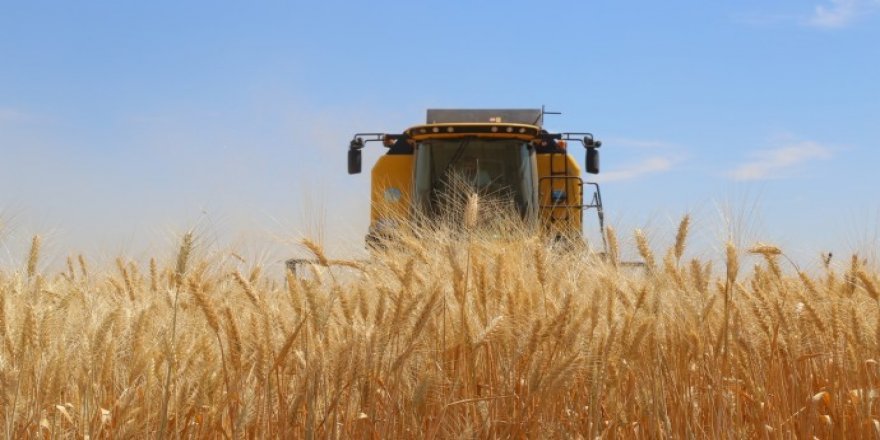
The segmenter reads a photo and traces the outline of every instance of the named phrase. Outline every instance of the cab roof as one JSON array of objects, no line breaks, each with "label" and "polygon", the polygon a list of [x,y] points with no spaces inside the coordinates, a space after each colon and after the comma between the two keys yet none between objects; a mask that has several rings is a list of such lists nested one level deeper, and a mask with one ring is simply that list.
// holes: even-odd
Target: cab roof
[{"label": "cab roof", "polygon": [[540,127],[543,125],[544,110],[540,109],[428,109],[426,113],[426,124],[433,124],[466,123],[509,123],[530,125]]}]

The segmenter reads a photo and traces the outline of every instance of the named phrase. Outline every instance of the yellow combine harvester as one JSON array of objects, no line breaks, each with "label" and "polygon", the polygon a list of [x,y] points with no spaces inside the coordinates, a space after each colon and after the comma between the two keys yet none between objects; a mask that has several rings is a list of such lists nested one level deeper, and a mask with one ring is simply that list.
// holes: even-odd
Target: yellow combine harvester
[{"label": "yellow combine harvester", "polygon": [[525,219],[539,219],[546,229],[559,236],[581,237],[584,210],[596,209],[600,230],[604,225],[601,195],[598,184],[581,180],[581,167],[567,149],[570,142],[580,143],[586,150],[586,171],[596,175],[599,171],[599,148],[602,144],[589,133],[550,133],[542,128],[544,112],[540,109],[532,110],[511,109],[503,110],[435,110],[427,110],[427,124],[413,126],[400,134],[358,133],[351,142],[348,154],[348,172],[353,175],[361,172],[361,151],[368,141],[381,141],[388,150],[372,168],[371,221],[368,242],[380,238],[384,230],[409,219],[418,211],[430,217],[437,214],[437,198],[453,173],[461,176],[472,186],[485,193],[506,196]]},{"label": "yellow combine harvester", "polygon": [[[589,133],[549,133],[543,127],[544,109],[428,109],[426,123],[414,126],[399,134],[375,133],[357,133],[351,142],[348,153],[348,173],[355,174],[362,172],[362,150],[368,142],[381,142],[388,150],[371,169],[371,221],[367,238],[368,245],[378,242],[399,224],[418,218],[435,218],[443,215],[441,199],[453,176],[457,176],[479,192],[507,200],[525,221],[539,221],[551,236],[569,239],[583,239],[583,215],[586,210],[595,210],[604,247],[604,217],[600,190],[598,183],[582,181],[580,167],[568,149],[570,143],[577,143],[585,148],[586,173],[599,173],[599,148],[602,144]],[[290,260],[287,265],[295,271],[296,265],[306,260]]]}]

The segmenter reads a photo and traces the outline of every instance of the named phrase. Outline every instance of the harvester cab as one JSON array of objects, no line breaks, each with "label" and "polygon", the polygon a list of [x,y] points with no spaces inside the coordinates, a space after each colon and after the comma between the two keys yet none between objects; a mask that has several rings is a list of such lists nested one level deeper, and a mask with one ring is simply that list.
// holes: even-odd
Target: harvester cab
[{"label": "harvester cab", "polygon": [[357,133],[350,143],[348,154],[348,173],[355,174],[362,172],[362,150],[369,142],[380,142],[389,150],[373,165],[371,173],[371,219],[366,242],[373,243],[381,240],[393,228],[416,217],[425,218],[443,215],[444,207],[441,196],[454,176],[470,185],[477,191],[503,199],[526,221],[539,221],[544,230],[556,238],[583,239],[583,212],[595,210],[604,247],[604,216],[599,184],[582,180],[580,166],[568,150],[569,143],[578,143],[584,147],[586,173],[599,173],[599,148],[602,144],[589,133],[550,133],[543,128],[544,109],[428,109],[426,124],[416,125],[399,134],[373,133]]}]

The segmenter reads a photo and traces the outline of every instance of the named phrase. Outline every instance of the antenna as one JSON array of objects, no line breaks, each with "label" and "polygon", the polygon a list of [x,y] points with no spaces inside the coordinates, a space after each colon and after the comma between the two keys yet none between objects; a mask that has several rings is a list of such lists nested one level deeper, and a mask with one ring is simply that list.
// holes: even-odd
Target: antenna
[{"label": "antenna", "polygon": [[562,113],[563,112],[547,111],[546,112],[545,105],[542,105],[542,109],[541,107],[542,112],[542,116],[545,115],[561,115]]},{"label": "antenna", "polygon": [[[542,104],[541,111],[540,121],[543,122],[544,116],[545,115],[559,115],[563,114],[561,112],[547,111],[546,110],[545,105]],[[537,125],[538,121],[540,120],[536,120],[533,125]]]}]

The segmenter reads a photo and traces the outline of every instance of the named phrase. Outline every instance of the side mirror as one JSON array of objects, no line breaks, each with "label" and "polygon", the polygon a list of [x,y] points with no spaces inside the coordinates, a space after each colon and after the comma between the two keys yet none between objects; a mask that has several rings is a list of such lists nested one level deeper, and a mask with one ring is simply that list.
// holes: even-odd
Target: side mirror
[{"label": "side mirror", "polygon": [[594,174],[599,174],[599,150],[594,147],[588,147],[586,150],[586,157],[585,161],[587,173]]},{"label": "side mirror", "polygon": [[349,149],[348,154],[348,174],[357,174],[361,173],[362,167],[362,153],[360,149]]}]

